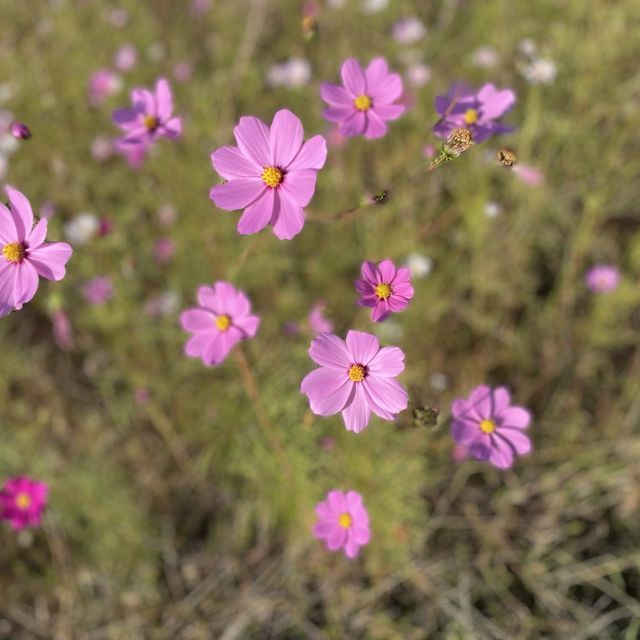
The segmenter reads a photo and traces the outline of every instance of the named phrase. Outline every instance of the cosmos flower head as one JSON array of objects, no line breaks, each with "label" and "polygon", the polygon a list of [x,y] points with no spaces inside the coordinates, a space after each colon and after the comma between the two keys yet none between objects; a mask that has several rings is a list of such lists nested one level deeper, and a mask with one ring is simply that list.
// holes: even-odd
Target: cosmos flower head
[{"label": "cosmos flower head", "polygon": [[41,524],[42,514],[46,506],[48,494],[48,485],[43,482],[39,482],[28,477],[23,476],[8,479],[0,492],[0,520],[8,521],[13,529],[17,531],[29,527],[36,527]]},{"label": "cosmos flower head", "polygon": [[609,293],[613,291],[618,287],[620,280],[620,273],[616,266],[599,264],[594,266],[588,270],[585,279],[588,288],[595,293]]},{"label": "cosmos flower head", "polygon": [[326,317],[325,314],[326,303],[323,301],[318,301],[312,308],[308,316],[309,326],[313,334],[329,333],[333,330],[334,326],[333,322]]},{"label": "cosmos flower head", "polygon": [[356,281],[356,289],[360,295],[358,305],[372,308],[372,321],[377,322],[382,321],[392,313],[405,310],[414,293],[411,283],[411,277],[409,269],[405,267],[397,268],[391,260],[387,259],[376,264],[366,260],[361,267],[362,279]]},{"label": "cosmos flower head", "polygon": [[181,314],[180,322],[183,329],[193,334],[185,346],[185,354],[190,357],[199,358],[208,366],[221,364],[235,345],[241,341],[255,336],[260,323],[260,317],[251,314],[251,304],[244,292],[236,289],[228,282],[218,281],[212,286],[201,286],[198,290],[198,307],[188,309]]},{"label": "cosmos flower head", "polygon": [[120,76],[116,73],[108,69],[99,69],[91,75],[89,82],[89,103],[94,107],[98,107],[109,97],[119,92],[122,87],[122,82]]},{"label": "cosmos flower head", "polygon": [[466,85],[461,83],[453,83],[446,95],[437,96],[435,100],[435,107],[440,119],[433,129],[435,135],[446,139],[455,129],[467,129],[471,132],[473,143],[483,142],[493,135],[511,132],[512,128],[497,121],[514,106],[516,98],[515,93],[509,89],[500,90],[490,83],[484,85],[475,92]]},{"label": "cosmos flower head", "polygon": [[395,22],[392,28],[392,34],[395,41],[401,45],[407,45],[414,44],[422,39],[426,34],[426,29],[422,21],[416,17],[407,17],[399,20]]},{"label": "cosmos flower head", "polygon": [[370,541],[369,517],[360,494],[354,491],[343,492],[339,490],[333,490],[328,492],[325,500],[317,504],[315,508],[317,519],[313,532],[316,538],[325,542],[328,550],[335,551],[342,549],[348,558],[355,558],[359,553],[360,548]]},{"label": "cosmos flower head", "polygon": [[90,304],[94,306],[100,306],[106,303],[113,295],[114,289],[110,276],[98,276],[88,281],[84,286],[82,290],[84,299]]},{"label": "cosmos flower head", "polygon": [[341,72],[342,85],[336,85],[324,82],[321,86],[321,97],[329,106],[324,112],[324,117],[329,121],[338,123],[340,133],[347,136],[363,135],[369,139],[383,137],[387,131],[387,121],[396,120],[405,112],[406,107],[396,102],[403,94],[403,83],[399,74],[390,72],[386,60],[375,57],[364,71],[356,59],[350,58],[342,63]]},{"label": "cosmos flower head", "polygon": [[380,347],[377,337],[371,334],[352,330],[347,333],[346,341],[333,334],[325,333],[318,335],[312,342],[308,354],[320,367],[311,372],[302,380],[300,391],[308,397],[311,410],[315,415],[328,416],[341,412],[347,430],[358,433],[367,428],[372,412],[388,422],[394,420],[400,412],[407,408],[408,395],[404,387],[395,379],[404,369],[404,353],[397,347]]},{"label": "cosmos flower head", "polygon": [[467,446],[470,456],[478,460],[486,461],[501,470],[512,466],[516,455],[524,455],[531,451],[531,441],[524,431],[530,425],[531,415],[528,410],[511,404],[511,398],[507,389],[503,387],[492,389],[484,384],[474,389],[468,398],[460,398],[453,401],[451,409],[452,416],[451,433],[457,444]]},{"label": "cosmos flower head", "polygon": [[170,139],[176,139],[182,132],[182,118],[173,115],[173,103],[171,90],[168,81],[164,78],[159,78],[153,91],[142,88],[135,88],[131,94],[132,107],[118,109],[113,112],[112,120],[125,134],[119,141],[123,144],[148,145],[163,137]]},{"label": "cosmos flower head", "polygon": [[34,225],[34,218],[30,202],[23,193],[7,185],[6,190],[9,200],[9,207],[0,203],[0,317],[7,316],[13,309],[18,310],[33,298],[38,288],[40,276],[50,280],[60,280],[65,276],[67,263],[72,253],[71,245],[63,242],[44,243],[48,227],[48,221],[43,218]]},{"label": "cosmos flower head", "polygon": [[326,142],[323,136],[317,135],[304,142],[302,122],[290,111],[285,109],[276,112],[270,128],[256,117],[242,117],[233,132],[238,146],[224,146],[217,149],[211,156],[213,167],[227,182],[211,188],[210,197],[217,207],[226,210],[244,209],[236,230],[241,234],[257,233],[270,223],[274,233],[279,239],[288,240],[299,234],[304,225],[304,209],[310,201],[315,191],[317,173],[324,165],[327,153]]}]

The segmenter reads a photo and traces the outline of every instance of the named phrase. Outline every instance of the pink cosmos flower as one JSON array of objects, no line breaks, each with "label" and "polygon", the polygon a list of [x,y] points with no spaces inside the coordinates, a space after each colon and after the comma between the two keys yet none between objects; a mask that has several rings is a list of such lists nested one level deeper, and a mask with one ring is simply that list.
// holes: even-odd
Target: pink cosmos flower
[{"label": "pink cosmos flower", "polygon": [[168,237],[164,237],[157,240],[154,245],[153,250],[154,258],[158,264],[166,264],[170,262],[174,255],[176,249],[174,241]]},{"label": "pink cosmos flower", "polygon": [[587,285],[590,290],[596,293],[609,293],[613,291],[618,287],[620,279],[620,274],[617,268],[611,265],[596,265],[587,272],[585,280]]},{"label": "pink cosmos flower", "polygon": [[366,545],[370,540],[369,517],[363,503],[361,495],[354,491],[343,492],[338,490],[332,490],[327,493],[326,500],[317,504],[315,508],[318,518],[313,530],[314,536],[319,539],[325,541],[327,548],[331,551],[336,551],[343,548],[346,556],[353,559],[358,555],[360,547]]},{"label": "pink cosmos flower", "polygon": [[392,313],[404,310],[413,296],[414,292],[411,282],[410,270],[405,267],[397,268],[391,260],[387,259],[377,264],[367,261],[362,264],[361,268],[362,280],[356,280],[356,289],[360,294],[359,305],[373,308],[372,317],[373,321],[378,322],[382,321]]},{"label": "pink cosmos flower", "polygon": [[491,83],[483,85],[476,93],[463,83],[454,83],[450,88],[448,94],[444,96],[437,96],[435,100],[436,111],[441,117],[437,124],[432,129],[438,137],[447,138],[452,131],[459,128],[465,128],[470,129],[474,143],[480,143],[493,135],[511,132],[513,128],[502,124],[496,121],[514,106],[516,99],[515,93],[511,89],[499,90]]},{"label": "pink cosmos flower", "polygon": [[324,166],[327,151],[325,138],[318,134],[303,143],[303,129],[300,120],[287,109],[276,112],[270,128],[256,117],[242,117],[233,132],[239,146],[223,146],[214,151],[211,157],[214,169],[228,182],[211,188],[210,197],[219,208],[227,210],[245,209],[236,227],[240,234],[250,234],[258,232],[270,223],[276,236],[281,239],[291,239],[300,232],[304,224],[303,208],[308,204],[315,191],[317,172]]},{"label": "pink cosmos flower", "polygon": [[142,166],[147,155],[147,153],[151,145],[149,142],[142,142],[137,144],[133,143],[128,143],[121,139],[118,139],[113,142],[113,150],[117,153],[123,156],[126,160],[128,165],[133,169],[137,169]]},{"label": "pink cosmos flower", "polygon": [[395,103],[403,93],[403,83],[399,74],[389,72],[387,62],[382,58],[374,58],[364,72],[356,58],[349,58],[342,64],[341,75],[343,86],[326,83],[321,84],[321,97],[330,107],[324,111],[325,119],[339,124],[339,132],[347,136],[363,135],[369,139],[381,137],[387,132],[386,121],[395,120],[405,111],[405,106]]},{"label": "pink cosmos flower", "polygon": [[325,333],[329,333],[333,330],[334,326],[332,321],[325,317],[324,312],[327,304],[323,301],[318,301],[312,308],[308,317],[309,327],[314,334]]},{"label": "pink cosmos flower", "polygon": [[516,176],[526,184],[530,186],[540,186],[544,181],[544,174],[536,168],[525,165],[517,164],[510,168]]},{"label": "pink cosmos flower", "polygon": [[119,71],[126,72],[134,68],[137,61],[137,50],[132,44],[126,44],[119,48],[114,58],[114,65]]},{"label": "pink cosmos flower", "polygon": [[83,288],[83,296],[88,303],[95,306],[99,306],[105,304],[113,295],[113,286],[111,280],[108,276],[99,276],[88,281]]},{"label": "pink cosmos flower", "polygon": [[0,520],[7,520],[15,531],[30,527],[40,526],[42,514],[46,505],[48,493],[48,488],[47,484],[33,480],[27,477],[17,477],[8,479],[0,492]]},{"label": "pink cosmos flower", "polygon": [[380,347],[378,339],[372,334],[350,330],[345,341],[335,335],[326,333],[315,336],[308,353],[314,361],[321,366],[310,373],[302,380],[300,391],[308,396],[311,410],[315,415],[327,416],[341,412],[347,430],[359,433],[367,427],[372,412],[385,420],[392,421],[408,406],[408,395],[403,386],[395,379],[404,369],[404,353],[397,347]]},{"label": "pink cosmos flower", "polygon": [[497,468],[504,469],[511,467],[516,454],[521,455],[529,453],[531,449],[531,443],[524,431],[529,425],[531,418],[530,411],[518,406],[512,406],[509,392],[503,387],[493,389],[482,384],[474,389],[467,399],[456,399],[452,404],[452,419],[451,432],[457,444],[467,446],[472,457],[479,460],[488,461]]},{"label": "pink cosmos flower", "polygon": [[166,79],[160,78],[156,84],[155,91],[139,88],[134,89],[131,94],[131,98],[133,105],[130,109],[124,108],[115,110],[112,116],[113,122],[126,133],[120,141],[126,144],[140,144],[147,145],[162,137],[175,140],[182,132],[182,121],[180,117],[173,116],[173,105],[172,96],[169,84]]},{"label": "pink cosmos flower", "polygon": [[109,97],[120,91],[122,84],[120,76],[109,69],[99,69],[92,74],[89,81],[89,101],[92,106],[96,107],[100,105]]},{"label": "pink cosmos flower", "polygon": [[250,314],[251,308],[249,300],[243,292],[234,288],[229,282],[217,281],[213,287],[201,286],[198,290],[199,307],[186,310],[181,314],[180,321],[183,329],[194,334],[185,345],[185,354],[190,357],[201,358],[206,366],[221,364],[234,345],[242,340],[255,336],[260,323],[260,317]]},{"label": "pink cosmos flower", "polygon": [[34,227],[34,218],[31,206],[27,198],[19,191],[9,186],[5,189],[9,199],[9,208],[0,203],[0,317],[7,316],[13,309],[18,310],[33,298],[38,288],[39,276],[51,280],[61,280],[66,274],[65,266],[72,253],[71,245],[63,242],[44,243],[49,222],[45,219],[40,219]]},{"label": "pink cosmos flower", "polygon": [[74,345],[73,333],[70,321],[68,316],[61,308],[52,312],[52,325],[54,340],[59,348],[64,351],[67,351],[72,349]]}]

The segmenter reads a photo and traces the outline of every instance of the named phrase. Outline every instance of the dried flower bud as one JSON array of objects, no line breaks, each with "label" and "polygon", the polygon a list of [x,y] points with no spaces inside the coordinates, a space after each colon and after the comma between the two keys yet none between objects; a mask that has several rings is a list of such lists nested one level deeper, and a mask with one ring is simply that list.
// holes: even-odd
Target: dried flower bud
[{"label": "dried flower bud", "polygon": [[302,31],[304,39],[309,41],[313,39],[317,34],[319,30],[319,23],[313,15],[308,15],[303,17],[302,22]]},{"label": "dried flower bud", "polygon": [[448,152],[457,157],[469,149],[473,143],[471,131],[467,129],[461,128],[452,131],[448,137],[445,144]]},{"label": "dried flower bud", "polygon": [[24,123],[18,122],[12,122],[10,129],[11,133],[14,138],[20,140],[27,140],[31,137],[31,133],[29,128]]},{"label": "dried flower bud", "polygon": [[517,159],[516,154],[512,150],[506,149],[502,149],[497,152],[496,156],[498,163],[507,168],[510,168],[516,165]]},{"label": "dried flower bud", "polygon": [[389,197],[389,191],[385,190],[380,191],[375,193],[372,197],[372,202],[375,204],[383,204],[387,202]]},{"label": "dried flower bud", "polygon": [[434,428],[437,424],[439,414],[439,410],[431,407],[418,407],[413,409],[413,422],[414,426],[419,427]]}]

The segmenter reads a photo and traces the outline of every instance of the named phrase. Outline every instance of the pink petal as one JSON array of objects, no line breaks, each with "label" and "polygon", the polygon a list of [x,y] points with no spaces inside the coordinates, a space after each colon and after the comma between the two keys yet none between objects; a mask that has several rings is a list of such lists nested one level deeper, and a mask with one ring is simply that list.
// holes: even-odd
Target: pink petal
[{"label": "pink petal", "polygon": [[324,367],[341,370],[346,372],[353,363],[344,341],[337,336],[332,334],[324,333],[315,337],[312,342],[309,351],[310,357],[318,364]]},{"label": "pink petal", "polygon": [[221,364],[235,345],[242,339],[242,335],[236,327],[232,327],[226,331],[219,333],[205,352],[203,359],[207,364],[216,365]]},{"label": "pink petal", "polygon": [[271,221],[275,210],[275,189],[265,188],[260,197],[248,206],[240,218],[237,227],[238,233],[245,235],[259,232]]},{"label": "pink petal", "polygon": [[272,158],[273,162],[276,166],[287,167],[296,156],[300,150],[303,142],[303,128],[300,120],[290,110],[284,109],[277,112],[274,117],[271,125],[270,134],[270,145],[272,152]]},{"label": "pink petal", "polygon": [[319,502],[315,507],[315,511],[318,516],[321,520],[329,521],[335,524],[336,514],[327,501]]},{"label": "pink petal", "polygon": [[404,371],[405,366],[404,361],[404,352],[398,347],[383,347],[367,365],[370,375],[380,378],[392,378],[397,376]]},{"label": "pink petal", "polygon": [[217,309],[217,302],[214,289],[209,286],[203,285],[198,288],[197,295],[199,305],[206,308],[210,309],[217,313],[221,313]]},{"label": "pink petal", "polygon": [[365,526],[360,526],[355,523],[351,530],[351,534],[355,542],[360,545],[366,545],[370,540],[370,531],[369,527]]},{"label": "pink petal", "polygon": [[518,454],[523,455],[529,453],[531,450],[531,442],[528,436],[524,434],[521,430],[501,427],[496,432],[496,438],[502,438],[507,441]]},{"label": "pink petal", "polygon": [[307,206],[315,192],[317,173],[314,169],[300,169],[287,172],[285,181],[281,184],[281,191],[287,194],[295,203],[301,207]]},{"label": "pink petal", "polygon": [[183,329],[193,332],[212,331],[215,326],[215,316],[211,311],[193,308],[183,312],[180,317],[180,323]]},{"label": "pink petal", "polygon": [[309,373],[302,381],[300,391],[308,396],[311,410],[315,415],[330,416],[343,410],[351,397],[354,383],[350,381],[345,373],[338,372],[334,369],[320,368]]},{"label": "pink petal", "polygon": [[378,264],[378,270],[380,274],[380,282],[389,283],[393,283],[396,277],[396,268],[393,262],[389,259],[385,259]]},{"label": "pink petal", "polygon": [[377,115],[373,109],[366,112],[366,122],[365,137],[368,139],[375,139],[384,136],[387,132],[388,128],[384,121]]},{"label": "pink petal", "polygon": [[452,436],[457,443],[469,445],[482,433],[480,430],[478,422],[466,419],[457,418],[452,420],[451,427]]},{"label": "pink petal", "polygon": [[33,265],[40,276],[50,280],[61,280],[66,275],[66,264],[73,252],[72,248],[69,244],[62,242],[56,242],[39,245],[41,246],[29,251],[28,260]]},{"label": "pink petal", "polygon": [[182,131],[182,118],[178,117],[174,117],[165,122],[162,127],[165,136],[170,139],[174,139],[181,135]]},{"label": "pink petal", "polygon": [[400,74],[390,73],[382,83],[375,87],[368,88],[369,93],[373,99],[374,109],[381,105],[387,105],[392,103],[402,95],[403,91],[403,83]]},{"label": "pink petal", "polygon": [[316,135],[305,142],[297,155],[289,165],[288,170],[309,169],[319,170],[324,166],[327,154],[327,146],[325,138],[320,135]]},{"label": "pink petal", "polygon": [[250,338],[255,336],[259,327],[261,321],[259,317],[254,315],[250,315],[234,321],[239,330],[241,330],[245,338]]},{"label": "pink petal", "polygon": [[347,90],[357,97],[364,94],[365,90],[365,76],[357,60],[353,58],[348,58],[343,64],[340,71],[343,84]]},{"label": "pink petal", "polygon": [[370,283],[377,284],[381,282],[379,275],[378,269],[374,262],[366,261],[361,264],[361,273],[363,278]]},{"label": "pink petal", "polygon": [[473,408],[481,419],[490,419],[492,416],[492,393],[490,388],[484,384],[474,389],[470,396],[468,401],[470,406]]},{"label": "pink petal", "polygon": [[509,89],[505,90],[497,90],[494,85],[489,83],[483,86],[479,91],[477,95],[477,99],[480,104],[483,119],[498,119],[514,106],[516,98],[515,93]]},{"label": "pink petal", "polygon": [[380,349],[379,342],[376,336],[368,333],[351,330],[347,333],[346,341],[347,347],[352,359],[351,363],[358,363],[366,366],[372,361]]},{"label": "pink petal", "polygon": [[484,461],[489,459],[493,452],[493,449],[491,445],[491,441],[489,437],[481,433],[473,442],[469,443],[469,453],[475,459]]},{"label": "pink petal", "polygon": [[236,289],[231,283],[224,281],[217,281],[214,285],[214,291],[216,302],[216,307],[215,311],[217,315],[224,314],[232,315],[232,307],[236,294]]},{"label": "pink petal", "polygon": [[327,495],[327,501],[334,513],[334,514],[339,515],[344,513],[348,511],[347,504],[345,496],[342,491],[336,490],[331,490]]},{"label": "pink petal", "polygon": [[15,274],[14,289],[14,306],[16,310],[21,309],[22,305],[30,301],[34,296],[37,290],[39,279],[35,267],[26,260],[21,261],[14,269]]},{"label": "pink petal", "polygon": [[367,120],[364,112],[359,111],[355,111],[350,117],[339,125],[339,131],[342,135],[349,136],[354,136],[364,134],[367,124]]},{"label": "pink petal", "polygon": [[378,300],[375,304],[373,308],[372,315],[372,320],[375,322],[380,322],[386,319],[390,314],[389,306],[386,301]]},{"label": "pink petal", "polygon": [[344,545],[346,541],[347,533],[346,529],[338,526],[327,539],[327,545],[330,550],[334,551],[340,548]]},{"label": "pink petal", "polygon": [[10,211],[4,204],[0,203],[0,243],[5,244],[9,244],[18,241],[18,234]]},{"label": "pink petal", "polygon": [[358,556],[360,547],[353,537],[349,536],[345,545],[345,554],[347,557],[352,559]]},{"label": "pink petal", "polygon": [[267,188],[263,181],[258,177],[252,178],[237,178],[221,185],[214,186],[210,192],[210,197],[218,208],[229,210],[243,209],[259,198]]},{"label": "pink petal", "polygon": [[[407,308],[408,304],[408,298],[404,297],[394,290],[394,295],[387,301],[390,311],[394,312],[398,312],[402,311]],[[410,291],[410,295],[414,294],[412,288]]]},{"label": "pink petal", "polygon": [[362,507],[362,498],[360,494],[354,491],[348,491],[345,496],[348,509],[351,512]]},{"label": "pink petal", "polygon": [[373,411],[382,418],[389,420],[393,420],[398,414],[406,409],[408,405],[408,393],[398,381],[392,378],[379,378],[369,375],[362,384],[370,399]]},{"label": "pink petal", "polygon": [[191,337],[187,342],[184,350],[186,355],[191,357],[200,358],[210,346],[216,336],[213,332],[209,333],[200,332]]},{"label": "pink petal", "polygon": [[294,200],[281,190],[277,196],[280,205],[275,208],[272,224],[275,235],[282,240],[288,240],[299,234],[304,225],[304,215],[302,207],[295,202]]},{"label": "pink petal", "polygon": [[167,79],[161,78],[157,81],[155,90],[156,92],[156,101],[157,109],[156,114],[161,121],[166,121],[171,117],[173,109],[171,92]]},{"label": "pink petal", "polygon": [[511,467],[513,463],[514,456],[512,447],[505,441],[500,438],[496,437],[492,439],[492,445],[489,460],[493,465],[501,469],[505,469]]},{"label": "pink petal", "polygon": [[386,60],[383,58],[379,57],[372,60],[369,64],[365,72],[366,88],[368,95],[372,95],[372,93],[386,78],[389,72],[388,66]]},{"label": "pink petal", "polygon": [[314,536],[321,539],[330,537],[332,533],[338,526],[335,521],[321,521],[316,524],[313,529]]},{"label": "pink petal", "polygon": [[131,93],[131,98],[135,108],[137,107],[138,112],[142,111],[143,113],[151,115],[156,114],[156,102],[155,97],[149,90],[143,89],[134,89]]},{"label": "pink petal", "polygon": [[352,401],[342,412],[343,419],[347,430],[353,431],[359,433],[367,427],[371,415],[371,411],[367,404],[363,390],[356,384],[355,391]]},{"label": "pink petal", "polygon": [[32,230],[28,238],[27,244],[30,251],[36,248],[41,245],[44,241],[47,233],[48,227],[48,221],[44,218],[38,221],[38,222]]},{"label": "pink petal", "polygon": [[511,398],[508,390],[504,387],[497,387],[493,392],[493,414],[498,415],[510,406]]},{"label": "pink petal", "polygon": [[353,106],[342,106],[340,107],[331,107],[323,111],[323,116],[327,121],[339,123],[351,117],[354,113],[358,113]]},{"label": "pink petal", "polygon": [[499,416],[503,427],[510,427],[518,429],[524,429],[528,427],[531,419],[531,416],[530,412],[520,407],[511,407],[501,412]]},{"label": "pink petal", "polygon": [[8,196],[10,204],[10,209],[18,236],[18,241],[26,240],[33,227],[33,214],[31,206],[24,194],[10,186],[6,186],[5,190]]},{"label": "pink petal", "polygon": [[14,310],[13,301],[14,297],[13,293],[14,289],[14,273],[15,265],[5,260],[0,260],[0,317],[4,317]]},{"label": "pink petal", "polygon": [[353,108],[353,99],[358,96],[350,93],[341,86],[324,82],[321,86],[320,90],[321,98],[330,105],[343,106],[348,106]]},{"label": "pink petal", "polygon": [[248,178],[261,176],[262,171],[262,167],[246,157],[241,153],[238,147],[232,146],[224,146],[219,148],[211,154],[211,158],[214,169],[226,180],[231,180],[237,178]]},{"label": "pink petal", "polygon": [[272,156],[270,146],[270,135],[269,128],[261,121],[257,118],[250,116],[240,117],[239,123],[234,129],[234,134],[240,150],[243,155],[248,158],[261,167],[270,166],[272,163]]},{"label": "pink petal", "polygon": [[404,113],[406,109],[405,105],[393,104],[392,105],[386,104],[375,104],[371,110],[382,120],[386,121],[395,120],[399,118]]},{"label": "pink petal", "polygon": [[250,302],[245,293],[234,288],[233,293],[229,295],[226,309],[230,316],[235,319],[249,315],[251,306]]},{"label": "pink petal", "polygon": [[112,122],[122,128],[127,128],[137,122],[141,113],[142,112],[138,109],[121,108],[113,111],[112,116]]}]

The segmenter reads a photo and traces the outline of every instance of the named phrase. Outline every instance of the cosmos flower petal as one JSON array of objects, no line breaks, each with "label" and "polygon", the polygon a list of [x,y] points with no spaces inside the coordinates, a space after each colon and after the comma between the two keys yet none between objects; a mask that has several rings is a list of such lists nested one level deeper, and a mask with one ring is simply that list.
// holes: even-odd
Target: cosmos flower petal
[{"label": "cosmos flower petal", "polygon": [[199,332],[192,336],[187,342],[184,350],[186,355],[190,357],[200,358],[205,353],[216,336],[215,334],[211,333]]},{"label": "cosmos flower petal", "polygon": [[390,315],[390,311],[388,305],[385,301],[380,301],[376,300],[375,305],[372,312],[372,320],[375,322],[382,322]]},{"label": "cosmos flower petal", "polygon": [[345,512],[347,512],[348,508],[345,496],[342,491],[332,490],[327,495],[327,501],[332,510],[333,510],[334,514],[339,515]]},{"label": "cosmos flower petal", "polygon": [[396,276],[396,268],[393,262],[389,258],[381,261],[378,265],[378,270],[380,274],[380,281],[383,282],[390,283],[394,281]]},{"label": "cosmos flower petal", "polygon": [[156,115],[160,120],[165,121],[171,118],[173,110],[172,94],[168,82],[164,77],[157,80],[155,91],[156,97]]},{"label": "cosmos flower petal", "polygon": [[173,117],[166,121],[162,126],[163,131],[168,139],[174,139],[180,136],[182,132],[182,118],[178,117]]},{"label": "cosmos flower petal", "polygon": [[314,535],[318,538],[328,538],[338,526],[335,522],[330,522],[323,520],[314,525],[313,531]]},{"label": "cosmos flower petal", "polygon": [[125,125],[130,126],[138,122],[141,115],[141,110],[136,108],[120,108],[113,111],[112,116],[112,121],[117,125]]},{"label": "cosmos flower petal", "polygon": [[365,137],[368,139],[375,139],[384,136],[387,132],[388,128],[384,121],[377,115],[374,109],[371,109],[366,112],[366,122]]},{"label": "cosmos flower petal", "polygon": [[400,383],[393,378],[379,378],[370,374],[364,382],[364,386],[373,402],[375,403],[374,412],[378,414],[377,408],[382,409],[384,413],[391,414],[392,419],[407,408],[408,404],[408,393]]},{"label": "cosmos flower petal", "polygon": [[369,543],[371,537],[370,530],[368,526],[362,526],[354,525],[352,529],[352,533],[354,541],[360,546],[365,545]]},{"label": "cosmos flower petal", "polygon": [[516,98],[515,94],[511,89],[501,90],[496,89],[494,85],[490,83],[483,86],[477,93],[477,99],[480,104],[483,118],[496,119],[502,116],[514,106]]},{"label": "cosmos flower petal", "polygon": [[489,460],[496,468],[505,469],[511,467],[513,463],[514,457],[513,449],[510,444],[500,437],[494,436],[492,439],[492,443]]},{"label": "cosmos flower petal", "polygon": [[493,392],[493,414],[499,415],[503,411],[509,407],[511,402],[511,397],[509,391],[504,387],[497,387]]},{"label": "cosmos flower petal", "polygon": [[243,155],[259,166],[263,167],[272,165],[272,155],[270,145],[270,132],[268,127],[259,119],[251,116],[245,116],[240,118],[238,125],[234,129],[234,134],[239,148]]},{"label": "cosmos flower petal", "polygon": [[517,454],[522,455],[529,453],[531,450],[531,441],[528,436],[519,429],[515,429],[502,427],[496,431],[496,438],[502,438],[508,442],[516,452]]},{"label": "cosmos flower petal", "polygon": [[375,104],[372,110],[380,119],[387,121],[398,119],[406,110],[405,105],[395,104],[384,104]]},{"label": "cosmos flower petal", "polygon": [[0,203],[0,243],[5,244],[9,244],[18,241],[18,233],[13,218],[9,209],[4,204]]},{"label": "cosmos flower petal", "polygon": [[490,388],[485,385],[480,385],[472,392],[469,398],[469,403],[475,410],[480,418],[481,419],[487,419],[491,418],[493,408],[492,404],[492,393]]},{"label": "cosmos flower petal", "polygon": [[66,264],[73,252],[72,248],[69,244],[62,242],[55,242],[43,244],[29,251],[28,261],[33,265],[40,276],[50,280],[60,281],[66,275]]},{"label": "cosmos flower petal", "polygon": [[405,367],[404,360],[404,352],[398,347],[383,347],[368,364],[368,369],[370,374],[379,378],[394,378],[403,372]]},{"label": "cosmos flower petal", "polygon": [[364,134],[367,125],[367,121],[365,113],[360,111],[354,111],[350,117],[339,124],[339,131],[342,135],[349,136]]},{"label": "cosmos flower petal", "polygon": [[452,435],[457,443],[467,445],[472,443],[478,436],[480,432],[478,421],[466,420],[468,419],[457,418],[452,421],[451,428]]},{"label": "cosmos flower petal", "polygon": [[365,395],[363,391],[360,387],[356,386],[354,395],[351,402],[342,412],[345,425],[348,430],[358,433],[365,429],[370,419],[371,411],[367,403]]},{"label": "cosmos flower petal", "polygon": [[490,445],[490,439],[483,435],[477,436],[473,442],[469,443],[469,452],[471,456],[478,460],[487,461],[490,457],[492,449]]},{"label": "cosmos flower petal", "polygon": [[332,369],[337,369],[343,371],[347,371],[352,363],[350,354],[344,341],[337,336],[331,334],[323,333],[315,337],[312,342],[309,351],[310,357],[319,365]]},{"label": "cosmos flower petal", "polygon": [[355,96],[353,95],[342,87],[338,85],[327,83],[326,82],[321,84],[320,93],[323,100],[329,104],[341,107],[348,107],[353,110],[353,101]]},{"label": "cosmos flower petal", "polygon": [[368,88],[369,94],[373,97],[374,108],[378,105],[385,105],[390,104],[399,98],[400,98],[403,92],[403,83],[399,74],[395,73],[390,73],[385,79],[383,83],[375,87]]},{"label": "cosmos flower petal", "polygon": [[287,179],[281,184],[281,191],[285,193],[291,200],[301,207],[307,206],[314,194],[316,185],[317,171],[310,169],[299,169],[287,172]]},{"label": "cosmos flower petal", "polygon": [[249,159],[241,153],[238,147],[232,146],[222,146],[211,154],[211,159],[214,169],[226,180],[231,180],[237,178],[246,178],[259,177],[263,169],[257,164],[253,160]]},{"label": "cosmos flower petal", "polygon": [[349,536],[345,545],[345,554],[347,557],[352,559],[358,556],[360,546],[355,540],[352,536]]},{"label": "cosmos flower petal", "polygon": [[366,91],[368,95],[372,95],[372,91],[385,82],[389,73],[388,65],[385,59],[381,57],[377,57],[370,62],[365,72]]},{"label": "cosmos flower petal", "polygon": [[304,213],[302,207],[296,203],[293,199],[284,192],[280,191],[276,196],[279,206],[275,207],[272,224],[275,235],[282,240],[288,240],[299,234],[304,225]]},{"label": "cosmos flower petal", "polygon": [[365,82],[365,77],[358,61],[354,58],[345,59],[340,71],[343,84],[346,89],[355,96],[359,96],[364,94],[366,89]]},{"label": "cosmos flower petal", "polygon": [[243,338],[249,338],[255,336],[259,327],[261,321],[259,317],[254,315],[250,315],[243,318],[236,320],[236,327],[243,332]]},{"label": "cosmos flower petal", "polygon": [[362,507],[362,498],[360,494],[354,491],[348,491],[345,496],[347,509],[352,512]]},{"label": "cosmos flower petal", "polygon": [[215,316],[210,310],[194,308],[185,311],[181,314],[180,319],[181,326],[186,330],[194,332],[209,331],[215,324]]},{"label": "cosmos flower petal", "polygon": [[327,540],[327,545],[330,551],[334,551],[340,548],[345,544],[347,536],[347,531],[343,528],[338,526],[332,531]]},{"label": "cosmos flower petal", "polygon": [[350,399],[353,384],[345,374],[332,369],[321,367],[309,373],[302,381],[300,390],[308,396],[312,412],[317,415],[330,416],[343,410]]},{"label": "cosmos flower petal", "polygon": [[15,266],[14,271],[15,278],[14,283],[14,306],[18,311],[22,306],[33,298],[37,290],[39,281],[38,275],[33,265],[28,262],[28,260],[24,260]]},{"label": "cosmos flower petal", "polygon": [[319,170],[324,166],[327,155],[327,146],[325,138],[321,135],[315,135],[304,143],[296,156],[290,164],[288,168],[289,171],[304,169],[312,169]]},{"label": "cosmos flower petal", "polygon": [[352,362],[361,364],[367,366],[374,358],[379,351],[380,347],[377,337],[372,334],[353,330],[347,332],[346,341],[347,347],[352,357]]},{"label": "cosmos flower petal", "polygon": [[524,429],[529,426],[531,418],[530,412],[521,407],[514,406],[501,411],[499,417],[503,426],[519,429]]},{"label": "cosmos flower petal", "polygon": [[341,106],[339,107],[329,107],[323,111],[323,116],[327,121],[339,123],[349,118],[353,115],[354,111],[353,106]]},{"label": "cosmos flower petal", "polygon": [[270,130],[270,146],[272,153],[272,160],[275,165],[281,167],[287,167],[296,156],[300,150],[303,142],[303,128],[300,120],[290,111],[286,109],[282,109],[275,114]]},{"label": "cosmos flower petal", "polygon": [[48,221],[43,218],[36,223],[28,237],[28,245],[30,251],[40,246],[45,240],[48,229]]},{"label": "cosmos flower petal", "polygon": [[31,206],[29,201],[23,193],[10,186],[6,186],[5,190],[8,196],[10,204],[10,209],[18,236],[17,240],[22,241],[26,239],[32,230],[34,218]]},{"label": "cosmos flower petal", "polygon": [[239,220],[237,227],[238,233],[245,235],[259,232],[271,221],[276,210],[275,196],[275,190],[265,187],[260,196],[246,208]]},{"label": "cosmos flower petal", "polygon": [[237,178],[223,184],[214,186],[211,190],[210,197],[218,208],[229,210],[243,209],[258,199],[267,189],[263,181],[258,177],[251,178]]},{"label": "cosmos flower petal", "polygon": [[0,260],[0,317],[3,317],[9,314],[14,308],[13,304],[14,298],[13,292],[15,276],[14,273],[15,265],[5,260]]}]

